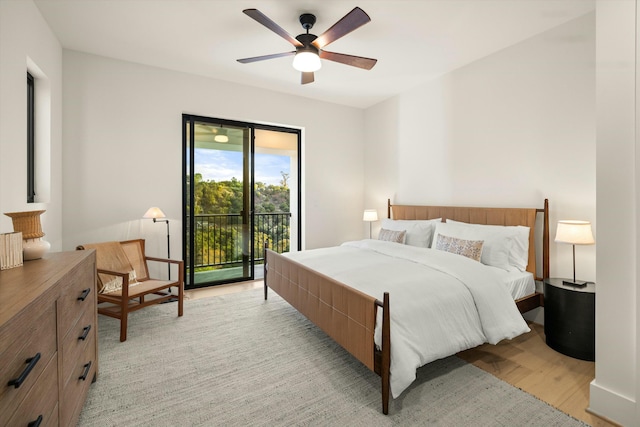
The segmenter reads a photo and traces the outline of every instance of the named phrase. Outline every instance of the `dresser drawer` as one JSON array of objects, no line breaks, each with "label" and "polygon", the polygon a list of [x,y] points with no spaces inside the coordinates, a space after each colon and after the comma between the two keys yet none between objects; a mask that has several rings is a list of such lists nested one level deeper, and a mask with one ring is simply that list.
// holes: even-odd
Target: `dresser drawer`
[{"label": "dresser drawer", "polygon": [[95,290],[95,277],[94,270],[86,268],[74,269],[61,280],[61,295],[58,301],[58,330],[64,335],[85,311],[94,309],[96,297]]},{"label": "dresser drawer", "polygon": [[[9,322],[3,326],[3,332],[7,328],[13,332],[13,340],[8,342],[6,347],[0,347],[0,408],[0,425],[4,425],[15,409],[29,392],[43,372],[48,363],[56,353],[56,318],[54,301],[51,301],[41,313],[33,313],[32,321],[28,323],[22,322]],[[57,400],[57,386],[51,392]],[[54,373],[57,380],[57,368]],[[12,385],[8,385],[11,381]]]},{"label": "dresser drawer", "polygon": [[69,382],[65,384],[60,401],[60,426],[76,425],[82,407],[96,371],[95,346],[88,345],[80,358],[76,360],[72,372]]},{"label": "dresser drawer", "polygon": [[49,361],[42,374],[34,385],[27,394],[23,402],[17,408],[10,419],[6,424],[0,422],[1,425],[14,426],[27,426],[32,422],[40,420],[40,426],[54,426],[58,425],[58,415],[57,404],[58,400],[57,385],[57,357],[52,357]]},{"label": "dresser drawer", "polygon": [[96,314],[94,310],[86,310],[77,322],[72,326],[62,342],[58,353],[62,363],[62,375],[61,380],[64,388],[73,378],[73,376],[77,377],[77,368],[75,365],[78,361],[82,361],[82,365],[90,360],[95,361],[96,336],[97,326],[95,323]]}]

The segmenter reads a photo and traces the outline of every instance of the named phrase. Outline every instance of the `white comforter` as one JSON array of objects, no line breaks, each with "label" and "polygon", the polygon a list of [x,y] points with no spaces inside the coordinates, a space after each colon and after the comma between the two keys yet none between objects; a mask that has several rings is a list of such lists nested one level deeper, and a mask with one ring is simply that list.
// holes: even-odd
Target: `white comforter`
[{"label": "white comforter", "polygon": [[[428,249],[375,240],[363,240],[345,243],[338,247],[318,249],[289,253],[285,255],[339,281],[381,300],[384,292],[390,292],[391,334],[391,393],[395,399],[415,380],[417,368],[425,364],[487,342],[495,344],[504,339],[510,339],[529,331],[509,292],[493,268],[461,256],[433,249]],[[381,346],[382,310],[378,310],[375,338],[376,345]]]}]

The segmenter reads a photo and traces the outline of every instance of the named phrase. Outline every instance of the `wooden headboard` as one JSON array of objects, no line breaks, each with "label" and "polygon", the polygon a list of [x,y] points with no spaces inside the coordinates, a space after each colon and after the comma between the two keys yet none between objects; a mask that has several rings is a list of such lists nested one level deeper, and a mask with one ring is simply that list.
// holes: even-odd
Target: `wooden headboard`
[{"label": "wooden headboard", "polygon": [[529,227],[529,253],[527,271],[531,272],[538,281],[543,279],[537,276],[535,235],[536,221],[538,213],[543,213],[542,272],[544,278],[549,278],[549,216],[548,199],[545,199],[543,208],[489,208],[445,206],[392,205],[389,198],[387,217],[400,220],[420,220],[440,218],[476,224],[512,226],[520,225]]}]

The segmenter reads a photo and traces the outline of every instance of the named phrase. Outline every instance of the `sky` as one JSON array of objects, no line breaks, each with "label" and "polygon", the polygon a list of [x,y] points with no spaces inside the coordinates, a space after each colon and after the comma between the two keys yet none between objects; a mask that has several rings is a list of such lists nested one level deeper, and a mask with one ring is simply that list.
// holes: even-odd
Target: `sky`
[{"label": "sky", "polygon": [[[217,182],[231,179],[233,177],[242,180],[242,153],[234,151],[224,151],[195,148],[195,172],[202,174],[203,180],[208,181],[213,180]],[[255,181],[273,185],[279,185],[282,180],[282,176],[281,171],[290,175],[290,158],[287,156],[283,156],[255,153]]]}]

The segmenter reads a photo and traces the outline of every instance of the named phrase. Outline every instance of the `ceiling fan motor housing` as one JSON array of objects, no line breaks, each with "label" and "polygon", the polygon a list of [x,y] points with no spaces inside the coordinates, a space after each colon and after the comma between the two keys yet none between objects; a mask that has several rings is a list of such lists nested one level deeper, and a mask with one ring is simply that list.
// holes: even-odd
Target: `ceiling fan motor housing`
[{"label": "ceiling fan motor housing", "polygon": [[296,35],[296,39],[302,43],[304,47],[299,47],[296,49],[300,50],[300,49],[308,51],[313,51],[317,54],[319,53],[318,49],[314,46],[313,47],[312,43],[317,37],[318,36],[311,34],[307,33],[305,34],[301,34],[297,36]]}]

